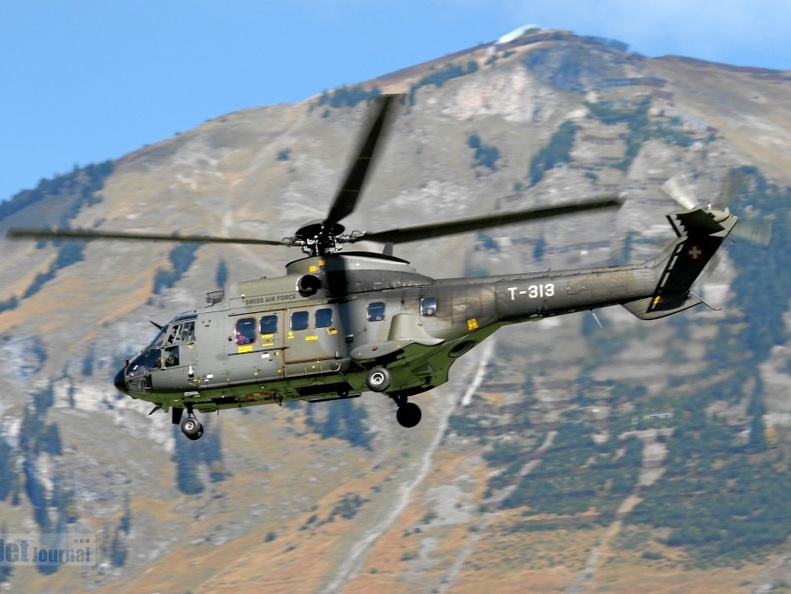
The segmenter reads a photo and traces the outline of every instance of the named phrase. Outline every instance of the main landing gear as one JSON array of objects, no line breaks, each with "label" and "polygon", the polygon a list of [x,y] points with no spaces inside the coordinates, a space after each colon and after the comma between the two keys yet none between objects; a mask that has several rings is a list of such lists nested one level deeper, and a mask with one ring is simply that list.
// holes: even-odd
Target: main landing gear
[{"label": "main landing gear", "polygon": [[204,431],[202,424],[197,419],[195,416],[191,406],[187,406],[187,416],[182,419],[183,408],[175,407],[172,410],[172,424],[180,424],[181,431],[185,436],[191,440],[197,440],[203,435]]},{"label": "main landing gear", "polygon": [[417,425],[420,421],[422,417],[422,413],[420,407],[414,403],[406,401],[406,398],[402,398],[402,403],[399,403],[399,399],[394,399],[398,405],[398,408],[396,414],[396,419],[402,427],[411,428]]},{"label": "main landing gear", "polygon": [[191,415],[186,417],[181,421],[180,428],[186,437],[192,440],[198,440],[203,434],[204,430],[202,424],[193,416]]},{"label": "main landing gear", "polygon": [[[420,407],[414,403],[408,402],[406,396],[391,395],[391,397],[397,405],[396,419],[401,426],[407,428],[411,428],[417,425],[423,416]],[[370,390],[381,393],[386,391],[390,387],[392,380],[390,372],[385,367],[374,367],[368,373],[366,379],[366,384]]]}]

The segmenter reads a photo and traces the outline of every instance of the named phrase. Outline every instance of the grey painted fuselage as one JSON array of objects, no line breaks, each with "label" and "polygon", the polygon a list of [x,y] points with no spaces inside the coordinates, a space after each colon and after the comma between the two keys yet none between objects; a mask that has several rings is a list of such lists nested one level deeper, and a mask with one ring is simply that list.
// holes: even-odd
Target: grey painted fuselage
[{"label": "grey painted fuselage", "polygon": [[133,397],[147,400],[161,406],[209,411],[298,399],[314,400],[353,396],[366,391],[366,375],[372,367],[386,367],[393,376],[387,395],[403,400],[447,382],[450,365],[503,325],[621,304],[643,320],[667,316],[701,303],[690,291],[692,284],[737,221],[733,215],[701,216],[702,209],[674,215],[678,238],[655,259],[645,265],[528,273],[482,278],[432,279],[418,273],[406,261],[390,256],[367,253],[331,254],[306,258],[290,263],[284,277],[240,282],[212,294],[212,305],[176,317],[140,355],[128,363],[115,379],[118,388]]}]

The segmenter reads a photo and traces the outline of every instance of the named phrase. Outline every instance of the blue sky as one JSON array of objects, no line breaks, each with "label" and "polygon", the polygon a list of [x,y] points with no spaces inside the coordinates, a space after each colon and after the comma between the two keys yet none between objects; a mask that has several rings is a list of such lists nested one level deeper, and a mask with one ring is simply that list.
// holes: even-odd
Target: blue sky
[{"label": "blue sky", "polygon": [[0,0],[0,201],[36,185],[39,179],[70,171],[73,166],[115,158],[223,114],[247,107],[299,101],[342,84],[352,84],[494,39],[526,23],[618,39],[646,56],[673,54],[732,64],[791,70],[791,42],[788,38],[791,2],[783,0],[477,0]]}]

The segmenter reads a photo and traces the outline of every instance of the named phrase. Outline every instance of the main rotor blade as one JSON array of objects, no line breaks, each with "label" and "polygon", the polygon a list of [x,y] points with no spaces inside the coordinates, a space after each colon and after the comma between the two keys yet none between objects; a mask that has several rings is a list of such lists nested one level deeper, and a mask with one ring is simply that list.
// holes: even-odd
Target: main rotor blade
[{"label": "main rotor blade", "polygon": [[570,214],[591,210],[616,207],[621,206],[622,201],[618,199],[609,197],[604,197],[595,200],[560,206],[547,207],[462,219],[454,221],[387,230],[378,232],[363,232],[349,236],[344,240],[354,242],[366,240],[382,243],[402,243],[445,236],[500,226]]},{"label": "main rotor blade", "polygon": [[213,243],[263,245],[292,245],[286,240],[269,240],[253,238],[242,238],[190,235],[181,236],[176,235],[116,232],[85,229],[47,229],[25,228],[10,228],[6,234],[6,238],[14,240],[19,239],[85,240],[101,239],[110,240],[134,241],[172,242],[183,243]]},{"label": "main rotor blade", "polygon": [[325,227],[329,228],[353,212],[364,185],[369,168],[375,157],[377,150],[377,143],[387,128],[388,116],[392,103],[403,95],[385,95],[376,99],[378,106],[378,111],[372,120],[363,141],[357,151],[357,155],[349,170],[345,179],[335,198],[327,217],[324,222]]}]

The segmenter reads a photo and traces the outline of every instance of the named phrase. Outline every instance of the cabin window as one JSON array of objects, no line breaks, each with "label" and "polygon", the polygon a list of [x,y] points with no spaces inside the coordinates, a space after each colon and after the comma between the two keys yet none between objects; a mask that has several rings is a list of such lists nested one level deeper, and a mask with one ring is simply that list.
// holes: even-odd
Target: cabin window
[{"label": "cabin window", "polygon": [[256,328],[257,324],[255,318],[244,318],[237,320],[235,328],[234,341],[238,344],[244,345],[245,344],[254,344],[256,341]]},{"label": "cabin window", "polygon": [[421,300],[421,305],[420,310],[422,316],[429,317],[435,316],[437,311],[437,303],[435,298],[431,297],[426,297]]},{"label": "cabin window", "polygon": [[324,308],[316,310],[315,315],[315,328],[329,328],[332,324],[333,313],[332,309],[328,308]]},{"label": "cabin window", "polygon": [[268,315],[262,317],[260,321],[260,333],[263,335],[271,335],[277,332],[277,315]]},{"label": "cabin window", "polygon": [[308,329],[309,325],[309,311],[299,311],[291,313],[290,329],[293,331],[299,331]]},{"label": "cabin window", "polygon": [[373,302],[368,305],[367,310],[367,321],[383,321],[385,318],[385,302]]}]

